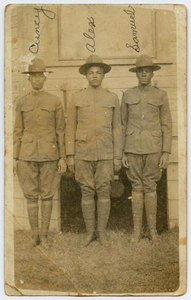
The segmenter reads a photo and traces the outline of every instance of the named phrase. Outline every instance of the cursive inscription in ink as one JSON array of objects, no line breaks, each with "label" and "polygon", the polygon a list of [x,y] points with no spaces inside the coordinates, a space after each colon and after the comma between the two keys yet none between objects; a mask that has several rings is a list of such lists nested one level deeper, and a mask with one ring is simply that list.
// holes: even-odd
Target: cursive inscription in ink
[{"label": "cursive inscription in ink", "polygon": [[126,47],[128,48],[132,48],[134,51],[139,52],[140,52],[140,49],[138,36],[136,24],[136,16],[135,9],[132,7],[134,6],[128,5],[128,9],[123,11],[129,16],[130,21],[129,21],[132,32],[132,34],[133,44],[126,43]]},{"label": "cursive inscription in ink", "polygon": [[46,9],[42,8],[34,8],[35,12],[35,17],[34,21],[35,27],[35,38],[34,43],[30,44],[29,51],[34,54],[37,54],[39,50],[40,38],[40,13],[44,13],[42,14],[47,18],[51,20],[55,19],[56,15],[53,11]]},{"label": "cursive inscription in ink", "polygon": [[95,21],[93,17],[87,18],[88,20],[88,24],[89,26],[88,33],[85,32],[83,33],[84,37],[88,39],[88,42],[87,40],[86,46],[87,50],[93,53],[95,52],[95,32],[94,28],[96,27],[95,25]]}]

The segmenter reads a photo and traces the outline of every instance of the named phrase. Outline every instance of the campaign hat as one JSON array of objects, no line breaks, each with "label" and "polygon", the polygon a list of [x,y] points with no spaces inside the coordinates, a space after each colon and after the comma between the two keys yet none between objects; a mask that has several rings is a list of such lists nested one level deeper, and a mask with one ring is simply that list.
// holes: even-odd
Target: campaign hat
[{"label": "campaign hat", "polygon": [[103,60],[98,56],[94,54],[92,55],[91,55],[87,58],[86,63],[82,65],[79,69],[79,71],[82,75],[86,75],[87,72],[90,67],[94,66],[98,66],[102,68],[103,68],[104,73],[106,73],[110,72],[111,68],[111,66],[103,62]]},{"label": "campaign hat", "polygon": [[136,62],[136,66],[132,68],[129,69],[130,72],[137,72],[138,69],[145,67],[151,67],[153,71],[156,71],[161,69],[162,68],[158,65],[153,63],[152,58],[150,56],[146,55],[141,55],[141,56],[137,58]]}]

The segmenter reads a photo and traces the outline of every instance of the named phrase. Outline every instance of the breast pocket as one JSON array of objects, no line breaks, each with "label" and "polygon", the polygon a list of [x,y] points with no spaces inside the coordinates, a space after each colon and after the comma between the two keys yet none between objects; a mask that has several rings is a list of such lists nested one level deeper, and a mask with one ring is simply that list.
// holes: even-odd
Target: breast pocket
[{"label": "breast pocket", "polygon": [[148,99],[147,101],[149,109],[150,112],[156,115],[158,115],[160,111],[160,109],[163,104],[163,100],[160,98],[150,98],[152,99]]},{"label": "breast pocket", "polygon": [[34,107],[32,106],[23,106],[21,109],[22,112],[26,112],[26,113],[34,110]]},{"label": "breast pocket", "polygon": [[32,106],[26,106],[28,105],[24,106],[21,109],[21,113],[22,111],[24,125],[25,127],[29,126],[33,124],[34,116],[34,107]]},{"label": "breast pocket", "polygon": [[139,118],[140,116],[140,111],[141,109],[140,104],[141,98],[137,95],[131,95],[131,96],[125,99],[125,103],[126,103],[128,107],[128,111],[130,118]]},{"label": "breast pocket", "polygon": [[44,125],[49,127],[49,126],[54,124],[55,122],[55,107],[50,105],[42,105],[40,109],[40,112],[39,117],[43,119],[42,120],[44,124]]},{"label": "breast pocket", "polygon": [[76,105],[78,116],[78,120],[81,121],[85,120],[85,119],[89,118],[90,114],[90,103],[88,102],[78,102]]}]

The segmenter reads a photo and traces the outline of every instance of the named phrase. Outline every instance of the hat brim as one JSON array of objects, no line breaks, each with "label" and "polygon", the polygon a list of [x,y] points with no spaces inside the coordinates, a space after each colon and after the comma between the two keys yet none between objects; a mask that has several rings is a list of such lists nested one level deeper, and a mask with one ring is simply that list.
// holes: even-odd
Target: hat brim
[{"label": "hat brim", "polygon": [[89,68],[93,66],[97,66],[103,68],[104,72],[105,73],[106,73],[110,72],[111,68],[111,66],[104,63],[88,63],[83,65],[79,68],[79,72],[83,75],[86,75]]},{"label": "hat brim", "polygon": [[32,72],[26,71],[20,73],[22,74],[27,74],[40,73],[53,73],[53,71],[44,71],[38,70],[40,71],[30,71]]},{"label": "hat brim", "polygon": [[143,66],[138,68],[136,67],[130,68],[129,71],[132,72],[136,73],[138,69],[145,67],[149,67],[152,68],[153,71],[156,71],[161,69],[161,67],[157,65],[148,66],[150,65],[146,66]]}]

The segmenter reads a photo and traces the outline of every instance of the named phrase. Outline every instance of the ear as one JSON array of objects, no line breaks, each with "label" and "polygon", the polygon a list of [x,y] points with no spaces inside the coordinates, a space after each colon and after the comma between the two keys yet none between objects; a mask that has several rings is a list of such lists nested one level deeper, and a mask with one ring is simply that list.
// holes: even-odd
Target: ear
[{"label": "ear", "polygon": [[30,83],[30,73],[28,76],[28,80]]}]

